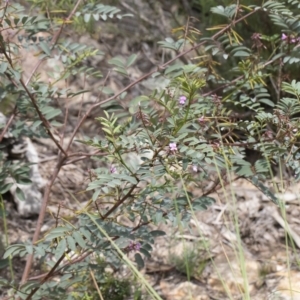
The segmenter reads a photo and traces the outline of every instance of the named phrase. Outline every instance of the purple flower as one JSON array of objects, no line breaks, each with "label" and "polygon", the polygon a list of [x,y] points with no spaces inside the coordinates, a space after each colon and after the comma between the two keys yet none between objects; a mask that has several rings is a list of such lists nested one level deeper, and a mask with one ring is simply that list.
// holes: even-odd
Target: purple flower
[{"label": "purple flower", "polygon": [[180,96],[179,99],[179,103],[182,105],[184,105],[187,99],[185,96]]},{"label": "purple flower", "polygon": [[289,42],[287,43],[293,44],[299,42],[299,38],[294,38],[296,37],[285,35],[287,34],[282,33],[281,40],[284,41]]},{"label": "purple flower", "polygon": [[128,247],[129,251],[139,251],[141,248],[141,244],[138,242],[136,242],[130,241],[130,243]]},{"label": "purple flower", "polygon": [[193,165],[192,168],[194,172],[198,172],[198,169],[196,165]]},{"label": "purple flower", "polygon": [[116,167],[112,165],[110,168],[110,172],[113,174],[117,172],[117,171]]},{"label": "purple flower", "polygon": [[175,142],[173,142],[169,144],[170,151],[177,151],[177,149],[178,151],[177,146]]},{"label": "purple flower", "polygon": [[141,249],[141,245],[138,241],[136,244],[135,242],[134,248],[137,252],[138,251]]},{"label": "purple flower", "polygon": [[205,123],[206,121],[204,116],[202,116],[197,120],[201,123]]}]

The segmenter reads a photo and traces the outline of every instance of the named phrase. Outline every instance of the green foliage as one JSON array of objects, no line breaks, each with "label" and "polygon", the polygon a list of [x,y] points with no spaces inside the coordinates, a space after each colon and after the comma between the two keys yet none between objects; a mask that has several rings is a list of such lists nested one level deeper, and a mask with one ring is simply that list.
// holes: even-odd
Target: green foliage
[{"label": "green foliage", "polygon": [[[52,299],[95,299],[99,295],[98,286],[104,298],[122,299],[131,293],[129,283],[117,279],[117,274],[126,262],[134,275],[153,298],[160,299],[127,257],[132,258],[139,269],[144,267],[144,260],[150,257],[155,238],[165,234],[161,230],[150,230],[149,224],[167,223],[174,227],[188,227],[191,216],[198,210],[206,210],[215,200],[208,195],[216,189],[206,189],[213,177],[217,183],[233,174],[247,179],[278,205],[278,198],[264,185],[264,180],[273,173],[273,166],[283,162],[296,178],[300,179],[299,144],[300,82],[293,69],[299,62],[300,31],[298,8],[293,1],[268,1],[259,5],[250,0],[239,6],[229,1],[227,5],[213,7],[204,28],[192,29],[183,36],[178,34],[182,28],[174,29],[174,35],[157,44],[174,53],[174,58],[151,73],[158,87],[147,94],[125,101],[129,88],[142,80],[132,83],[120,93],[114,94],[106,79],[96,88],[109,98],[93,106],[80,121],[71,138],[71,143],[84,119],[98,106],[103,107],[103,114],[95,119],[102,131],[102,137],[87,138],[80,142],[94,149],[98,167],[90,171],[87,190],[93,193],[87,205],[68,218],[60,218],[54,227],[39,240],[32,243],[9,245],[3,258],[33,254],[48,273],[46,280],[32,280],[21,286],[19,282],[1,281],[15,290],[22,299],[43,299],[51,295]],[[119,8],[87,1],[80,5],[70,18],[65,19],[75,6],[72,1],[45,1],[31,0],[33,7],[39,12],[32,17],[19,5],[6,4],[0,8],[0,53],[0,109],[19,118],[6,132],[8,137],[50,137],[61,152],[56,168],[60,168],[74,156],[82,157],[82,153],[74,153],[57,138],[66,126],[59,121],[67,122],[66,111],[56,104],[56,100],[65,98],[71,101],[91,91],[83,88],[75,92],[56,84],[75,77],[98,80],[103,76],[98,67],[91,67],[88,60],[106,54],[84,44],[77,43],[66,37],[56,39],[52,29],[66,28],[71,23],[85,31],[84,25],[93,25],[111,18],[119,19],[125,16]],[[36,74],[25,81],[19,57],[24,49],[31,51],[43,62],[54,58],[56,65],[47,83]],[[8,177],[18,184],[30,184],[28,165],[11,164],[1,153],[0,194],[5,194],[11,187]],[[126,57],[113,57],[107,61],[113,74],[130,78],[129,68],[137,62],[138,54],[133,54]],[[4,31],[22,29],[15,40],[5,37]],[[188,269],[193,271],[195,254],[187,253]],[[189,47],[196,52],[193,60],[182,56]],[[247,155],[248,151],[256,151],[260,156],[252,162]],[[255,18],[268,22],[269,26],[255,27]],[[107,266],[113,269],[113,275],[104,271]],[[17,188],[16,194],[23,199],[22,190]],[[178,269],[183,270],[182,261],[177,261]],[[205,12],[208,2],[200,1]],[[53,278],[53,274],[61,276],[59,281]],[[116,102],[121,98],[122,106]]]}]

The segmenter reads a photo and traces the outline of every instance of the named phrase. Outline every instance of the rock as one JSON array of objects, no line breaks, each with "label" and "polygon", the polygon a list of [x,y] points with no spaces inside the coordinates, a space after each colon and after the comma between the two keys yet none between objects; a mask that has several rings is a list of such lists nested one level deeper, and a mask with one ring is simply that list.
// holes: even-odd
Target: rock
[{"label": "rock", "polygon": [[292,270],[289,272],[287,271],[279,273],[280,279],[276,287],[273,291],[273,299],[292,300],[300,300],[300,272],[297,272]]},{"label": "rock", "polygon": [[187,282],[180,283],[179,285],[174,286],[174,284],[166,282],[167,281],[160,281],[160,286],[162,293],[167,300],[187,300],[185,299],[194,300],[208,300],[210,299],[205,290],[206,289],[202,287],[187,281]]},{"label": "rock", "polygon": [[[244,256],[245,271],[247,280],[245,280],[241,270],[241,263],[237,256],[239,254],[229,253],[220,253],[214,260],[213,266],[207,266],[212,270],[207,280],[210,288],[216,291],[233,296],[241,295],[248,291],[250,295],[255,290],[255,286],[260,277],[260,264],[255,260],[248,254],[244,252]],[[205,269],[204,272],[205,275]]]},{"label": "rock", "polygon": [[[40,174],[38,165],[39,159],[37,151],[29,138],[15,138],[8,130],[0,144],[3,156],[2,157],[2,161],[8,160],[12,162],[12,165],[18,165],[21,163],[30,163],[29,179],[30,179],[32,183],[27,185],[15,183],[14,179],[10,177],[6,178],[5,183],[13,183],[13,184],[9,191],[13,198],[13,200],[16,204],[18,212],[22,217],[29,217],[33,215],[39,214],[42,200],[42,195],[41,190],[44,186],[45,182]],[[17,194],[17,186],[23,191],[25,200],[22,200]],[[0,111],[0,122],[4,125],[6,122],[6,118]]]},{"label": "rock", "polygon": [[[33,184],[25,185],[19,184],[15,184],[11,187],[10,191],[17,206],[18,212],[22,217],[29,217],[33,215],[39,214],[41,206],[42,200],[42,196],[41,189],[44,187],[45,183],[39,172],[38,163],[39,161],[38,154],[35,148],[30,139],[26,138],[24,141],[24,146],[26,147],[25,158],[27,162],[32,163],[30,167],[30,177],[29,177]],[[17,186],[22,190],[24,194],[25,200],[20,199],[16,193]]]}]

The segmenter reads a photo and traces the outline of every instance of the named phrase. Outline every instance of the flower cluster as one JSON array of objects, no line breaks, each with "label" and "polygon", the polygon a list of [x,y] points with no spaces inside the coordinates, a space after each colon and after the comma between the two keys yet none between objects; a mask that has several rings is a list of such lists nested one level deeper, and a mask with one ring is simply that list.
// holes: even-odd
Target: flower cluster
[{"label": "flower cluster", "polygon": [[128,250],[131,251],[139,251],[141,248],[141,244],[138,242],[136,242],[130,241],[130,243],[128,247]]},{"label": "flower cluster", "polygon": [[179,104],[181,105],[185,105],[187,99],[186,96],[180,96],[179,99]]},{"label": "flower cluster", "polygon": [[298,42],[300,42],[300,37],[296,38],[291,35],[292,36],[285,35],[287,34],[282,33],[281,40],[286,42],[290,44],[294,44]]}]

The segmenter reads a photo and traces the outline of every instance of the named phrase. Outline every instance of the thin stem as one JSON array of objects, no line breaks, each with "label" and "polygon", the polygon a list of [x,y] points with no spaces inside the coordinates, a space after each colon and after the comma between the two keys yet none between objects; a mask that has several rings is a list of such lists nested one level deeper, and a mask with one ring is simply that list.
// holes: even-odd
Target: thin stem
[{"label": "thin stem", "polygon": [[[1,194],[0,195],[0,212],[2,212],[4,232],[5,236],[5,246],[7,247],[9,246],[8,233],[7,222],[5,208],[3,201],[3,198]],[[11,275],[11,279],[14,280],[14,273],[12,263],[12,257],[10,256],[8,257],[9,263],[9,267]]]}]

